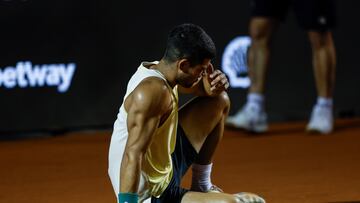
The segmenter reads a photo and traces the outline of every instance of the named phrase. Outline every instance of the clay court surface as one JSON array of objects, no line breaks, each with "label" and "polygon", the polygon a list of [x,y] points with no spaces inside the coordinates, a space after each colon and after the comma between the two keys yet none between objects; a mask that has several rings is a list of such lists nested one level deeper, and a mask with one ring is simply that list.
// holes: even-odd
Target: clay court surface
[{"label": "clay court surface", "polygon": [[[214,161],[213,182],[229,193],[244,191],[251,191],[262,195],[270,203],[360,203],[360,118],[350,120],[337,120],[336,125],[336,131],[329,135],[323,136],[306,134],[304,130],[305,122],[283,123],[272,123],[269,133],[262,135],[252,135],[232,129],[227,129],[222,142],[219,147]],[[30,139],[4,140],[0,141],[0,203],[115,203],[115,197],[107,175],[107,156],[111,130],[75,132],[57,136],[38,136]],[[188,173],[184,181],[184,186],[188,186],[190,182]]]}]

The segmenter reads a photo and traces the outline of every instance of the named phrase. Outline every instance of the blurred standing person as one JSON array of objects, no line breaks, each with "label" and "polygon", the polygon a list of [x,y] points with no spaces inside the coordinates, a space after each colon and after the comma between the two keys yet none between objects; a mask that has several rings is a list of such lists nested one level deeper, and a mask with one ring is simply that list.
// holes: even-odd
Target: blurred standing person
[{"label": "blurred standing person", "polygon": [[251,84],[247,97],[247,101],[243,108],[238,111],[235,115],[227,117],[226,124],[239,128],[258,133],[264,132],[268,130],[267,117],[264,106],[265,98],[264,99],[266,73],[268,69],[271,52],[270,47],[271,42],[274,32],[278,26],[279,22],[284,21],[289,8],[292,7],[294,11],[299,25],[306,31],[310,41],[312,50],[312,61],[318,98],[316,103],[313,107],[309,122],[306,128],[307,131],[313,131],[325,134],[332,132],[333,128],[333,93],[335,78],[336,56],[335,48],[331,29],[335,27],[335,0],[251,0],[251,17],[249,25],[249,31],[252,42],[249,50],[248,61],[249,73]]}]

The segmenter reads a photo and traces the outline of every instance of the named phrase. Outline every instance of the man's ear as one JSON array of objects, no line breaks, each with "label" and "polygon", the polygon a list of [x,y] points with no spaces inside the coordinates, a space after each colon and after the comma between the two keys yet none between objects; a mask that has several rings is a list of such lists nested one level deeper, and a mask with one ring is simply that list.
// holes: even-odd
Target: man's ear
[{"label": "man's ear", "polygon": [[181,59],[180,61],[179,59],[177,66],[178,64],[178,67],[181,71],[185,73],[189,73],[190,67],[191,67],[190,65],[190,61],[189,63],[188,59]]}]

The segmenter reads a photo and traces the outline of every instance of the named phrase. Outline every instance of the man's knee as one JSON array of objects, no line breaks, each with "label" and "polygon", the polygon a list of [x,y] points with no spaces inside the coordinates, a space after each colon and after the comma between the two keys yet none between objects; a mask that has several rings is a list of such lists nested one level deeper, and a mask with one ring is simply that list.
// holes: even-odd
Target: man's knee
[{"label": "man's knee", "polygon": [[314,49],[319,49],[325,47],[329,45],[331,45],[332,41],[332,36],[330,32],[324,32],[310,31],[309,33],[309,37],[311,44]]},{"label": "man's knee", "polygon": [[224,114],[228,114],[229,110],[230,110],[230,106],[231,104],[230,99],[228,95],[224,90],[223,92],[219,94],[219,95],[215,97],[217,104],[223,112]]},{"label": "man's knee", "polygon": [[255,18],[257,19],[253,19],[250,24],[250,35],[252,39],[252,43],[258,46],[265,45],[266,45],[269,43],[274,27],[274,22],[271,21],[271,19],[265,18]]}]

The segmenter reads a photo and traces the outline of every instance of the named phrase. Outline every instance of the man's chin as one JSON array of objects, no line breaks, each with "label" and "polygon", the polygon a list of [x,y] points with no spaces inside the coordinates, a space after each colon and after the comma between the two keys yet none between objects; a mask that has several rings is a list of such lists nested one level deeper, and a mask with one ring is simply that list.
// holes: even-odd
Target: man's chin
[{"label": "man's chin", "polygon": [[190,88],[193,87],[193,84],[183,84],[185,85],[181,85],[186,88]]},{"label": "man's chin", "polygon": [[192,87],[196,84],[196,80],[195,82],[187,82],[183,81],[185,82],[179,83],[182,87],[187,88],[191,88]]}]

